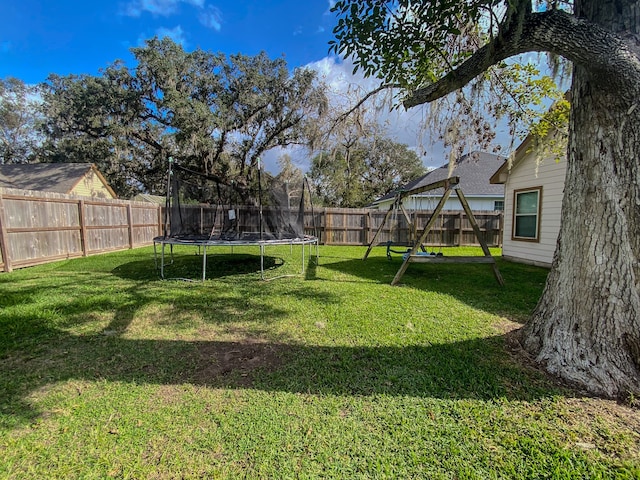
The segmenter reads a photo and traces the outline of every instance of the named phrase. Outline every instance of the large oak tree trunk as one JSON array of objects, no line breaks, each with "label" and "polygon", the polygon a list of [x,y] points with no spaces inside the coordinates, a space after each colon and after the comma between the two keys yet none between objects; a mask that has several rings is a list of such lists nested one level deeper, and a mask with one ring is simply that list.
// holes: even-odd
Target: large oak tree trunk
[{"label": "large oak tree trunk", "polygon": [[[576,64],[571,91],[572,110],[561,230],[552,268],[542,297],[531,319],[522,331],[522,344],[551,372],[600,394],[615,397],[640,394],[640,168],[640,101],[637,84],[620,85],[620,77],[607,75]],[[631,33],[628,25],[614,25],[612,21],[628,22],[630,17],[604,7],[617,7],[615,2],[604,0],[600,3],[585,0],[576,2],[577,12],[613,31]]]}]

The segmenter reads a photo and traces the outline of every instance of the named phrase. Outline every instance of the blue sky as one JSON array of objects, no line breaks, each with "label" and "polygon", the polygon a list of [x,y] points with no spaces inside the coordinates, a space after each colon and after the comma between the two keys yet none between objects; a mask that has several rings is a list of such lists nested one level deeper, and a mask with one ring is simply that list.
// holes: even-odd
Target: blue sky
[{"label": "blue sky", "polygon": [[[14,76],[29,84],[43,82],[51,72],[61,75],[78,74],[98,75],[100,70],[118,60],[123,60],[130,67],[135,66],[129,49],[143,44],[144,40],[156,36],[169,36],[189,51],[199,48],[213,52],[253,55],[265,50],[271,58],[284,56],[290,68],[308,66],[316,71],[335,93],[345,92],[354,83],[362,88],[361,93],[377,86],[377,81],[352,74],[352,63],[329,56],[328,45],[337,18],[329,11],[335,0],[118,0],[114,1],[86,0],[0,0],[0,78]],[[400,109],[382,116],[387,135],[394,140],[415,149],[426,166],[437,167],[447,162],[447,156],[441,144],[432,142],[421,126],[425,118],[423,107],[416,107],[407,112]],[[308,167],[308,151],[290,151],[294,160],[303,168]],[[277,156],[281,153],[276,149],[265,154],[265,164],[274,172]]]},{"label": "blue sky", "polygon": [[1,27],[0,32],[0,77],[14,76],[28,83],[37,83],[45,80],[50,73],[66,74],[98,74],[99,70],[121,58],[131,67],[133,64],[129,49],[156,35],[169,36],[189,50],[199,48],[213,52],[255,54],[263,50],[272,58],[284,56],[291,68],[319,61],[328,56],[328,44],[336,17],[329,12],[330,0],[282,0],[278,1],[242,0],[140,0],[102,1],[0,0]]}]

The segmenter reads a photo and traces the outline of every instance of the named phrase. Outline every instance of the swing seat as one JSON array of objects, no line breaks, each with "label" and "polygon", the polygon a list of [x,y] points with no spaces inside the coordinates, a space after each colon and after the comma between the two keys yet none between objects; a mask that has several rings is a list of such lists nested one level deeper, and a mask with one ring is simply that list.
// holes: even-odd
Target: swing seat
[{"label": "swing seat", "polygon": [[[424,251],[418,252],[413,256],[428,257],[441,257],[444,255],[440,252],[436,253],[437,252],[427,252],[423,250]],[[403,255],[403,260],[407,259],[411,250],[411,249],[407,250]]]},{"label": "swing seat", "polygon": [[411,248],[405,248],[405,250],[399,251],[400,250],[395,250],[391,247],[393,247],[393,242],[391,241],[387,241],[386,246],[386,255],[388,260],[391,262],[392,258],[391,254],[393,253],[406,255],[407,254],[411,251]]}]

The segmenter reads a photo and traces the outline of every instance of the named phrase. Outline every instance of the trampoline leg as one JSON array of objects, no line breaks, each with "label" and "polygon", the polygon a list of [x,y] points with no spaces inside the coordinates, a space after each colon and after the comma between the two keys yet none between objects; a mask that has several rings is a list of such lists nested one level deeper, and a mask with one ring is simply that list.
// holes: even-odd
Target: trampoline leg
[{"label": "trampoline leg", "polygon": [[206,263],[207,253],[207,249],[206,245],[204,246],[203,247],[203,259],[202,282],[204,282],[206,277]]},{"label": "trampoline leg", "polygon": [[154,262],[156,270],[157,272],[158,268],[157,253],[157,244],[154,240],[153,244],[154,252]]},{"label": "trampoline leg", "polygon": [[261,276],[261,280],[264,280],[264,245],[262,244],[260,244],[260,256]]},{"label": "trampoline leg", "polygon": [[161,279],[165,280],[164,279],[164,255],[165,245],[166,244],[162,243],[161,250],[161,254],[160,273]]}]

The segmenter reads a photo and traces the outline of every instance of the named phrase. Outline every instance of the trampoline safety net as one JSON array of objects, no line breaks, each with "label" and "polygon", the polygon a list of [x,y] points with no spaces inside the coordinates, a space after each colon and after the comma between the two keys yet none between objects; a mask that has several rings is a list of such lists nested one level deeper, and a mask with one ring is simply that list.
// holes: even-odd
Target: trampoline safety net
[{"label": "trampoline safety net", "polygon": [[304,219],[305,201],[309,201],[309,187],[305,179],[293,185],[255,169],[253,177],[248,176],[241,181],[229,181],[203,174],[174,164],[170,166],[166,208],[164,238],[182,239],[196,241],[257,242],[276,240],[292,240],[304,238]]}]

